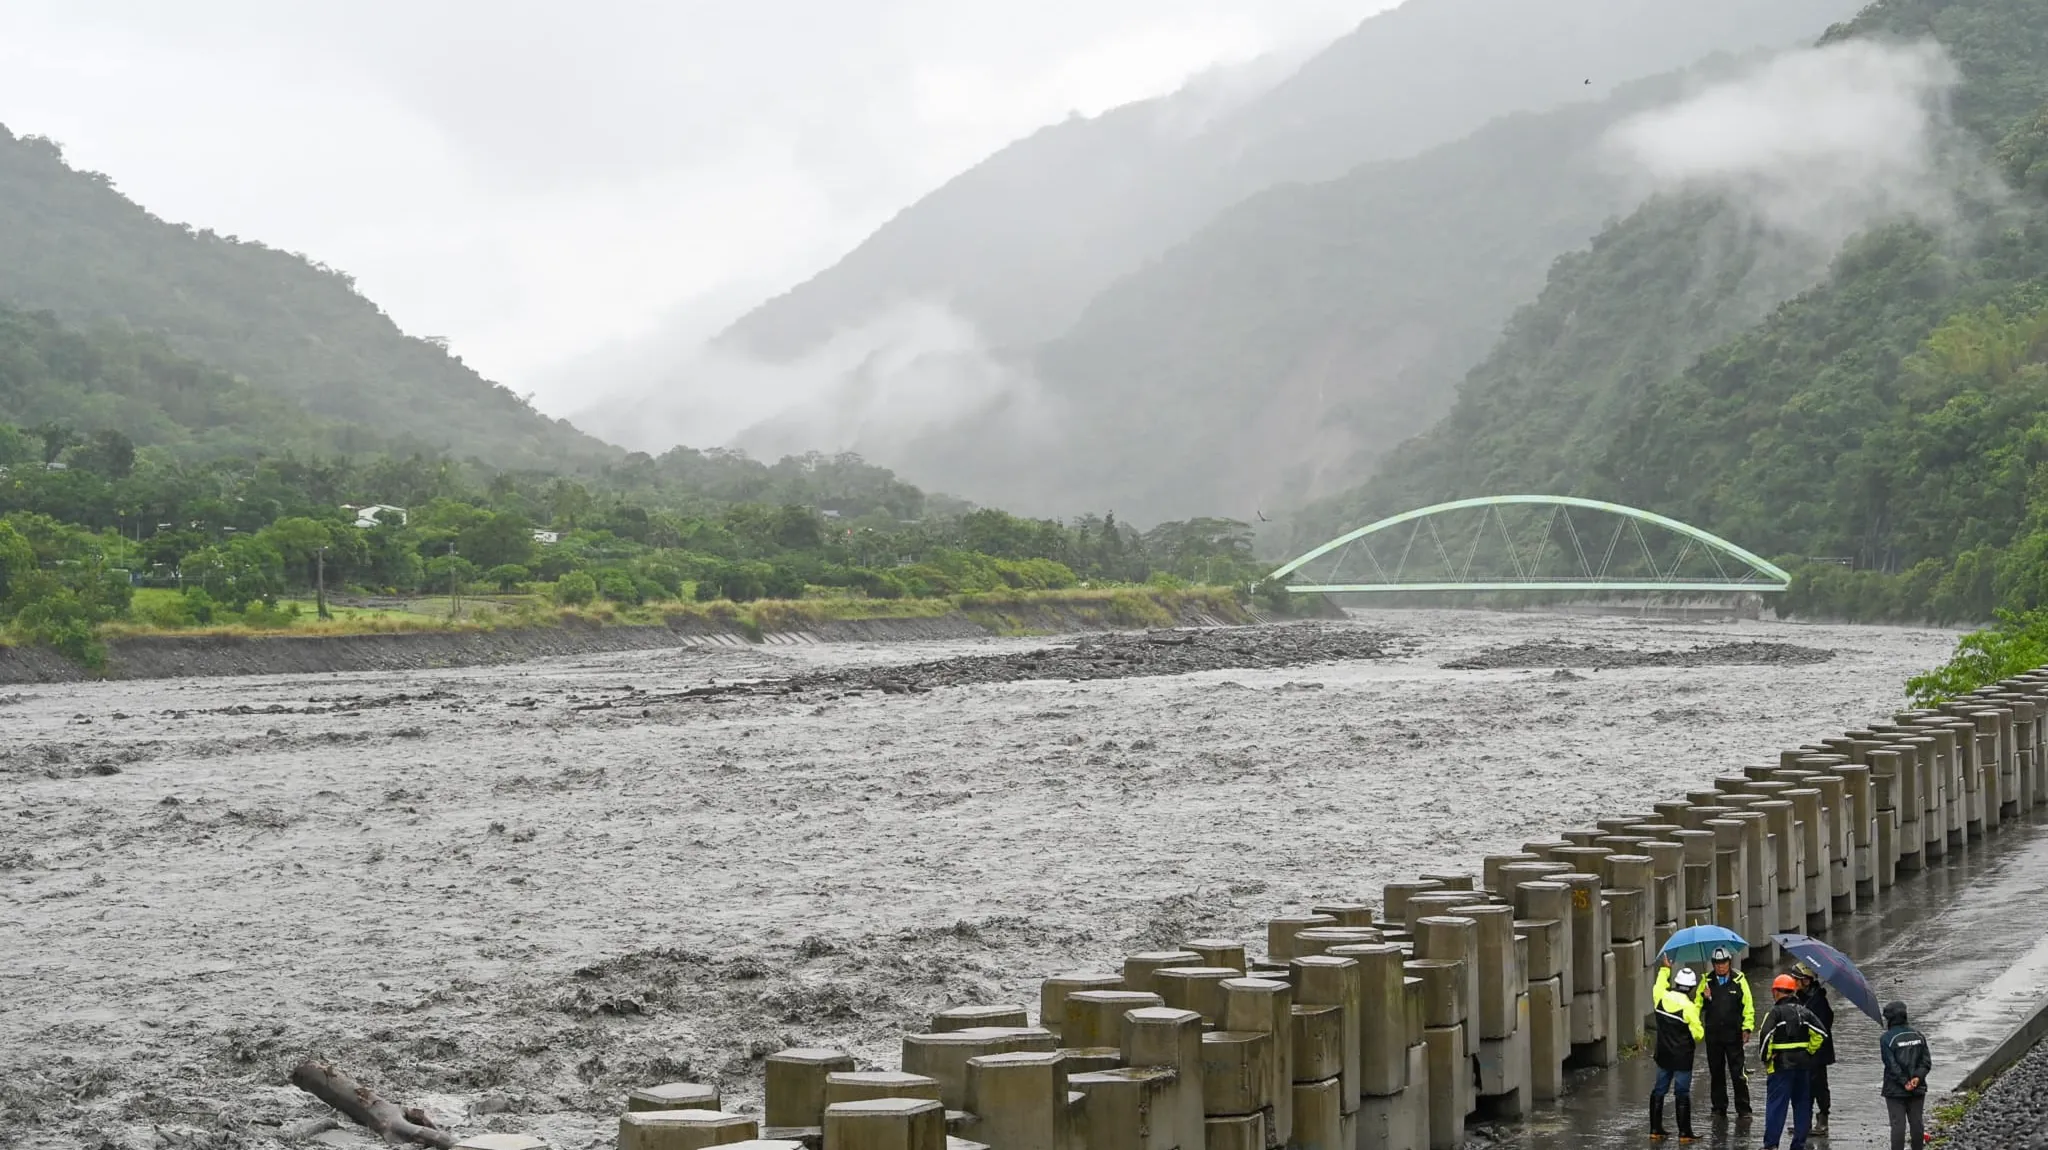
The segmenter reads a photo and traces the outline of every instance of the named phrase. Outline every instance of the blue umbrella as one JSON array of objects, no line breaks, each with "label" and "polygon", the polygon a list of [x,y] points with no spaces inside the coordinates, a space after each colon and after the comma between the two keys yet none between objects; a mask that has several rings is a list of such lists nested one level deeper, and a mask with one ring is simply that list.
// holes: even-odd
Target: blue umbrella
[{"label": "blue umbrella", "polygon": [[1670,955],[1674,962],[1697,963],[1706,961],[1714,949],[1723,947],[1733,950],[1747,949],[1749,944],[1737,933],[1724,927],[1713,925],[1702,925],[1682,929],[1673,934],[1660,951],[1660,955]]},{"label": "blue umbrella", "polygon": [[1822,981],[1832,986],[1873,1020],[1883,1021],[1876,994],[1864,975],[1846,955],[1829,945],[1801,933],[1773,934],[1774,941],[1814,969]]}]

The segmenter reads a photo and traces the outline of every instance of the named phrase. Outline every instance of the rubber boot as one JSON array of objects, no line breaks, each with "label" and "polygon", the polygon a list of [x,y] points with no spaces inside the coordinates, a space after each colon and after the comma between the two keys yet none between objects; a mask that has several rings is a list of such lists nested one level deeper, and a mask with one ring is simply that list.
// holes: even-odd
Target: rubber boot
[{"label": "rubber boot", "polygon": [[1691,1123],[1691,1104],[1689,1094],[1676,1095],[1676,1120],[1680,1142],[1692,1142],[1696,1138]]},{"label": "rubber boot", "polygon": [[1662,1140],[1667,1136],[1663,1123],[1664,1099],[1663,1095],[1654,1095],[1650,1100],[1649,1108],[1650,1130],[1650,1139],[1655,1140]]}]

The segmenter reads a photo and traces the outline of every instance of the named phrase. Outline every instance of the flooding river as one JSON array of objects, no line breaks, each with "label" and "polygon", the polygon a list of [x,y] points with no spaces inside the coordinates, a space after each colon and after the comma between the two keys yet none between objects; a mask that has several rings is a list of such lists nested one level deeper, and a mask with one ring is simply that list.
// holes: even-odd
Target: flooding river
[{"label": "flooding river", "polygon": [[[1044,646],[1046,640],[642,652],[440,672],[113,683],[26,688],[0,702],[0,1144],[155,1146],[153,1128],[194,1147],[252,1146],[325,1110],[283,1083],[292,1064],[313,1053],[469,1129],[533,1130],[567,1149],[608,1144],[627,1087],[683,1077],[721,1082],[734,1105],[758,1101],[760,1057],[786,1045],[843,1045],[868,1062],[893,1066],[899,1035],[936,1009],[965,1002],[1035,1002],[1036,979],[1199,935],[1260,937],[1264,918],[1320,900],[1377,899],[1380,884],[1421,871],[1476,869],[1480,856],[1705,785],[1713,776],[1898,709],[1905,677],[1946,657],[1956,636],[1945,631],[1419,611],[1361,616],[1355,625],[1394,633],[1390,657],[1282,670],[1242,669],[1164,677],[981,684],[908,694],[818,692],[585,708],[625,697],[824,666],[924,660]],[[1829,660],[1678,668],[1447,670],[1441,665],[1524,643],[1561,641],[1625,653],[1732,643],[1782,643],[1834,652]],[[349,1130],[327,1142],[370,1145]]]}]

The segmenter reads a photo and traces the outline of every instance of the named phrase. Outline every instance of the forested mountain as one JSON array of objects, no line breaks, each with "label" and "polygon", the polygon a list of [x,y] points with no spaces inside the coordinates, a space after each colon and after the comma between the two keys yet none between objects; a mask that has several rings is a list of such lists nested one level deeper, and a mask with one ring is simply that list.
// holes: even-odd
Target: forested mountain
[{"label": "forested mountain", "polygon": [[721,338],[726,348],[777,360],[796,356],[907,301],[950,307],[999,348],[1022,347],[1063,333],[1097,291],[1200,228],[1220,210],[1251,193],[1279,184],[1332,178],[1364,162],[1403,157],[1458,138],[1500,116],[1603,95],[1615,84],[1680,69],[1713,52],[1806,40],[1858,8],[1857,0],[1716,0],[1712,4],[1603,0],[1409,0],[1336,41],[1279,85],[1233,104],[1216,91],[1214,78],[1171,96],[1048,127],[1004,149],[905,210],[837,264],[744,317]]},{"label": "forested mountain", "polygon": [[1771,555],[1852,556],[1868,573],[1901,572],[1897,580],[1842,578],[1859,614],[1980,618],[1993,607],[2048,604],[2048,286],[2048,5],[2029,0],[1883,0],[1830,38],[1938,39],[1962,71],[1952,113],[2011,190],[1989,195],[1960,183],[1957,215],[1941,225],[1888,223],[1851,241],[1824,282],[1746,325],[1777,237],[1731,245],[1743,217],[1713,198],[1655,200],[1558,266],[1538,300],[1519,312],[1491,356],[1466,379],[1448,418],[1386,459],[1376,480],[1303,516],[1295,538],[1305,543],[1379,515],[1447,497],[1526,490],[1594,495],[1673,514]]},{"label": "forested mountain", "polygon": [[615,459],[622,453],[562,422],[543,417],[510,391],[483,378],[432,341],[407,336],[341,273],[273,248],[163,221],[121,195],[106,177],[69,168],[55,144],[37,137],[17,137],[0,126],[0,303],[24,311],[47,311],[86,331],[109,325],[159,336],[173,349],[244,378],[255,392],[362,430],[361,443],[416,445],[481,458],[495,467],[569,467]]},{"label": "forested mountain", "polygon": [[71,436],[111,432],[133,445],[163,447],[176,456],[200,457],[286,451],[360,453],[392,449],[397,445],[358,426],[317,418],[288,399],[176,352],[160,336],[107,327],[88,334],[66,328],[52,312],[24,313],[0,306],[0,423],[47,429],[54,445]]}]

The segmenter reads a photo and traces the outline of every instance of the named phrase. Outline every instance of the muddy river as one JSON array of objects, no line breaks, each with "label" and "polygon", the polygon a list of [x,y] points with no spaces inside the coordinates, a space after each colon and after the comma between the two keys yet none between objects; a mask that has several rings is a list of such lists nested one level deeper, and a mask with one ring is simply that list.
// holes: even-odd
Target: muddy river
[{"label": "muddy river", "polygon": [[[1904,677],[1945,657],[1955,637],[1946,631],[1440,612],[1363,615],[1321,649],[1235,632],[1224,667],[1183,672],[1133,657],[1130,674],[1085,677],[1043,640],[641,652],[442,672],[104,683],[0,691],[0,1144],[79,1149],[275,1146],[285,1133],[319,1144],[370,1146],[358,1132],[306,1126],[328,1112],[284,1082],[291,1065],[314,1053],[465,1130],[533,1130],[567,1150],[609,1145],[625,1089],[658,1080],[716,1080],[740,1109],[758,1102],[760,1058],[785,1045],[844,1045],[870,1064],[893,1066],[899,1033],[948,1004],[1035,1000],[1036,979],[1199,935],[1257,936],[1265,917],[1321,900],[1366,898],[1417,870],[1475,869],[1479,856],[1700,786],[1719,773],[1898,708]],[[1061,678],[1015,677],[1022,658]]]}]

